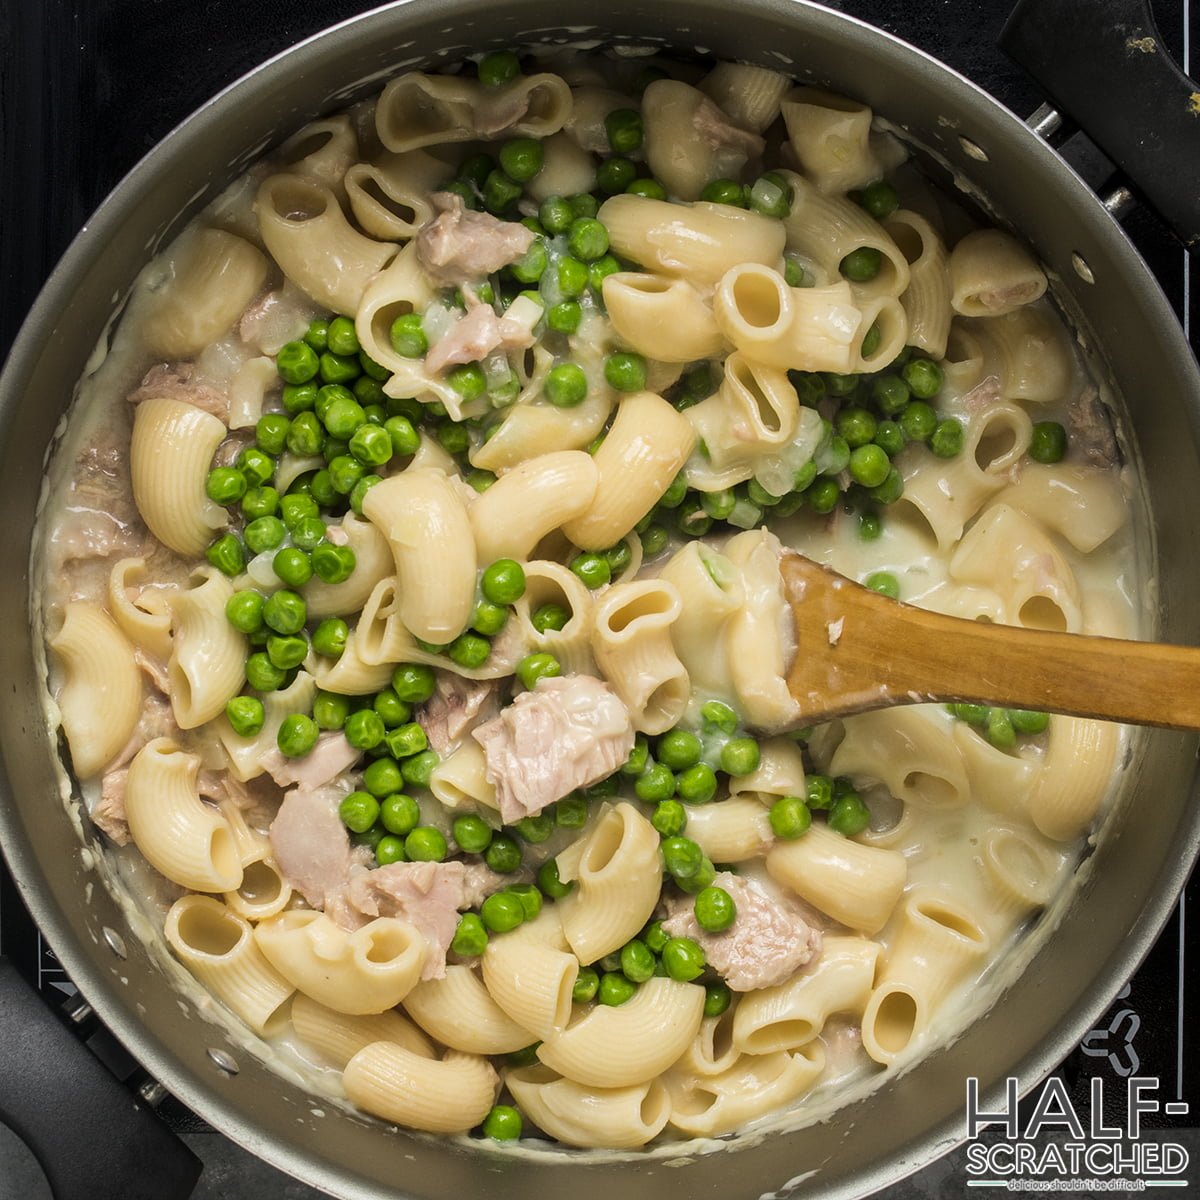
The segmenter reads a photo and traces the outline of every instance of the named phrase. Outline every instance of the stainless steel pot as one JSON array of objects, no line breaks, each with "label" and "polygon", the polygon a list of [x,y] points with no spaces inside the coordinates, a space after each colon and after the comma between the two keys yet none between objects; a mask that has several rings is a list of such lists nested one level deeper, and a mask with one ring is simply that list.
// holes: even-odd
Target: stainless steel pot
[{"label": "stainless steel pot", "polygon": [[[405,67],[452,60],[465,52],[538,40],[604,37],[665,43],[686,54],[698,48],[812,77],[865,100],[977,186],[998,214],[1034,245],[1120,388],[1136,397],[1131,424],[1145,468],[1159,561],[1159,638],[1200,642],[1200,529],[1179,497],[1180,481],[1200,478],[1200,376],[1163,296],[1109,212],[1041,139],[978,89],[926,56],[854,20],[791,0],[710,0],[654,4],[612,0],[602,18],[580,7],[578,17],[547,0],[408,0],[345,24],[267,63],[198,112],[134,170],[73,244],[31,312],[0,382],[0,558],[26,564],[43,455],[93,347],[142,263],[210,197],[263,151],[315,115],[341,108]],[[1164,731],[1137,739],[1125,796],[1100,836],[1061,924],[998,1003],[958,1040],[821,1126],[731,1142],[723,1151],[663,1165],[556,1156],[533,1159],[381,1130],[377,1123],[342,1113],[279,1077],[180,999],[90,867],[97,840],[61,813],[31,644],[13,635],[0,641],[0,674],[9,692],[0,721],[0,741],[7,778],[0,823],[3,849],[29,907],[70,973],[106,1023],[168,1089],[247,1148],[306,1181],[344,1197],[487,1195],[502,1200],[566,1193],[650,1200],[666,1193],[737,1200],[763,1194],[860,1196],[920,1167],[963,1137],[963,1078],[979,1078],[983,1108],[999,1108],[1007,1075],[1030,1087],[1057,1064],[1128,976],[1165,920],[1200,845],[1200,809],[1194,803],[1196,738]],[[29,622],[28,574],[12,572],[0,590],[5,629],[20,630]]]}]

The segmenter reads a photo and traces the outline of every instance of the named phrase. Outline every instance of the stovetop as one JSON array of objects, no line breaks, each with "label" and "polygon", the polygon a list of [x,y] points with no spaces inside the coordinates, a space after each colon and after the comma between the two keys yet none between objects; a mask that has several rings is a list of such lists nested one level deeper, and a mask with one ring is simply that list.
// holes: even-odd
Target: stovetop
[{"label": "stovetop", "polygon": [[[6,351],[37,289],[86,217],[121,176],[190,110],[263,59],[336,21],[373,7],[361,0],[16,0],[0,11],[0,357]],[[1078,1111],[1087,1112],[1094,1080],[1102,1080],[1110,1098],[1136,1077],[1158,1080],[1160,1097],[1177,1109],[1146,1116],[1146,1128],[1167,1130],[1200,1161],[1200,1035],[1194,1028],[1200,1009],[1200,880],[1193,880],[1150,956],[1055,1075]],[[1012,0],[846,0],[828,5],[886,29],[936,56],[988,90],[1020,116],[1028,116],[1042,101],[1036,87],[995,45]],[[157,1103],[159,1115],[205,1163],[195,1200],[308,1200],[319,1193],[255,1159],[168,1096]],[[75,989],[22,906],[15,887],[0,861],[0,949],[51,1005],[71,1004]],[[1124,223],[1196,344],[1200,326],[1200,290],[1189,276],[1188,258],[1151,213],[1138,209]],[[963,1148],[881,1194],[889,1200],[968,1194],[967,1148]],[[32,1158],[0,1123],[0,1200],[41,1200],[51,1193]],[[1200,33],[1200,5],[1188,0],[1153,0],[1162,44],[1187,71],[1191,41]],[[1098,188],[1113,171],[1110,164],[1078,137],[1063,149],[1074,165]],[[125,1062],[127,1085],[155,1101],[160,1099],[136,1064]],[[93,1195],[101,1199],[113,1193],[97,1178]]]}]

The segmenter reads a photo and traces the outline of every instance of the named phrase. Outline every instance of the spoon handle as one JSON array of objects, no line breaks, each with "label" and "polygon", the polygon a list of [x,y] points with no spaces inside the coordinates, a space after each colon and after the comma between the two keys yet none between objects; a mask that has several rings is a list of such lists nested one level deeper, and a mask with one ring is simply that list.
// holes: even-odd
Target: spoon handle
[{"label": "spoon handle", "polygon": [[971,702],[1179,729],[1200,730],[1200,648],[1009,627],[948,616],[905,605],[835,576],[832,585],[820,590],[791,589],[799,649],[787,683],[801,710],[800,724],[896,704],[924,702]]}]

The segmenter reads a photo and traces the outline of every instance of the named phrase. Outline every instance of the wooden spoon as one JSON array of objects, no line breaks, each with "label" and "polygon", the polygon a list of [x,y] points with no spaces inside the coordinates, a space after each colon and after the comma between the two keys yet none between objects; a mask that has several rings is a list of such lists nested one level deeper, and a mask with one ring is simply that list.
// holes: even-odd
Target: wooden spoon
[{"label": "wooden spoon", "polygon": [[781,561],[785,592],[795,617],[798,649],[787,683],[800,708],[794,724],[801,727],[872,709],[923,702],[969,702],[1179,729],[1200,730],[1200,648],[1016,628],[932,613],[883,596],[791,551]]}]

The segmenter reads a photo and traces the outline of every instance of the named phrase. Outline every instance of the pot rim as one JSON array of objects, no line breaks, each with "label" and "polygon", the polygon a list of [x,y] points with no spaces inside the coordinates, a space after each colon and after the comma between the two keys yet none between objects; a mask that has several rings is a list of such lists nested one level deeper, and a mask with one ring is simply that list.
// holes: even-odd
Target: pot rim
[{"label": "pot rim", "polygon": [[[226,122],[240,104],[324,57],[333,48],[385,35],[406,11],[444,15],[449,27],[457,14],[475,10],[474,0],[395,0],[376,9],[350,17],[281,51],[221,90],[178,125],[122,178],[71,242],[38,295],[13,344],[0,379],[0,440],[10,436],[13,417],[42,351],[42,331],[57,326],[70,301],[74,280],[89,273],[116,228],[163,174],[207,131]],[[38,868],[36,854],[13,802],[6,769],[0,779],[0,843],[22,898],[74,980],[105,1023],[165,1087],[241,1146],[295,1177],[354,1200],[377,1200],[381,1193],[374,1183],[346,1172],[301,1144],[287,1144],[247,1123],[244,1112],[142,1030],[124,994],[78,949],[61,905]],[[804,0],[765,0],[760,9],[802,10],[814,29],[853,28],[856,36],[906,58],[957,109],[981,125],[1020,130],[1032,165],[1075,203],[1088,203],[1092,216],[1106,220],[1139,305],[1149,306],[1174,349],[1170,369],[1190,378],[1193,392],[1200,395],[1200,376],[1173,312],[1122,228],[1059,155],[983,89],[926,52],[866,22]],[[1047,1034],[1014,1069],[1027,1092],[1039,1083],[1078,1042],[1079,1032],[1109,1007],[1113,979],[1129,977],[1167,922],[1200,850],[1200,805],[1192,801],[1178,831],[1178,853],[1165,864],[1137,917],[1135,933],[1093,978],[1073,1008],[1073,1019]],[[823,1194],[834,1200],[847,1200],[904,1179],[966,1139],[961,1117],[941,1122],[910,1143],[904,1161],[884,1163],[853,1179],[833,1184]],[[264,145],[238,165],[232,162],[221,186],[267,149]],[[1002,1097],[998,1088],[980,1097],[980,1108],[996,1107]],[[147,259],[161,245],[169,231],[163,228],[147,249]],[[171,233],[199,207],[199,198],[172,224]],[[211,183],[205,201],[220,190]]]}]

